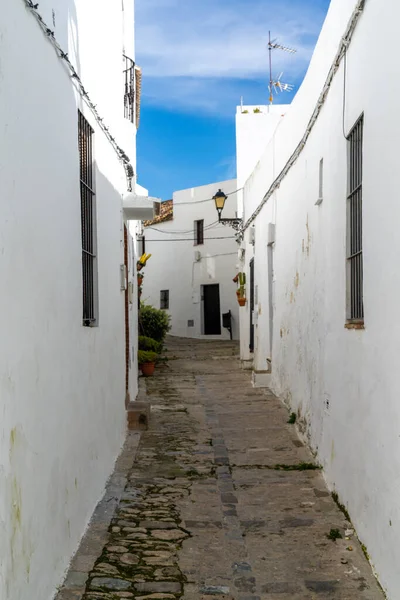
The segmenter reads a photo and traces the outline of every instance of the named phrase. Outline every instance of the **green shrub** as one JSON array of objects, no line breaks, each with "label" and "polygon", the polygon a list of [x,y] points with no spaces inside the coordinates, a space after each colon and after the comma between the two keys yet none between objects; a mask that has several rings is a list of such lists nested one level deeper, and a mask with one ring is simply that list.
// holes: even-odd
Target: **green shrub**
[{"label": "green shrub", "polygon": [[149,351],[139,350],[138,353],[138,364],[141,365],[147,363],[152,363],[156,362],[157,357],[157,353]]},{"label": "green shrub", "polygon": [[153,308],[155,307],[142,304],[139,315],[140,331],[141,335],[151,338],[158,342],[163,342],[167,333],[170,328],[170,317],[165,311]]},{"label": "green shrub", "polygon": [[151,338],[144,336],[139,336],[139,349],[142,350],[155,352],[159,355],[162,351],[162,342],[159,342]]}]

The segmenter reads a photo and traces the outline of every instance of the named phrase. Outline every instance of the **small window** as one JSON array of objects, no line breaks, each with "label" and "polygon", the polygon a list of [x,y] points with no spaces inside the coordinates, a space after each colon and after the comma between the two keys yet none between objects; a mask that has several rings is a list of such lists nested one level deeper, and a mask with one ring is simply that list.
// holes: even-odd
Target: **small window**
[{"label": "small window", "polygon": [[143,255],[145,253],[146,249],[145,238],[144,234],[140,236],[138,236],[138,241],[139,257]]},{"label": "small window", "polygon": [[323,158],[321,158],[319,164],[318,195],[318,197],[315,203],[316,207],[321,205],[323,201],[324,183],[323,178],[324,180],[324,162]]},{"label": "small window", "polygon": [[97,265],[96,248],[97,244],[96,225],[96,210],[94,184],[93,139],[93,130],[80,111],[78,117],[78,135],[79,141],[80,175],[81,217],[82,247],[82,269],[83,291],[83,326],[93,326],[97,320]]},{"label": "small window", "polygon": [[195,235],[195,245],[203,245],[204,243],[204,220],[196,220],[194,229]]},{"label": "small window", "polygon": [[362,205],[363,157],[363,117],[361,117],[351,131],[348,137],[348,186],[347,209],[347,322],[363,323],[364,317],[363,288],[363,260]]},{"label": "small window", "polygon": [[169,290],[162,290],[160,293],[160,308],[163,309],[169,309]]}]

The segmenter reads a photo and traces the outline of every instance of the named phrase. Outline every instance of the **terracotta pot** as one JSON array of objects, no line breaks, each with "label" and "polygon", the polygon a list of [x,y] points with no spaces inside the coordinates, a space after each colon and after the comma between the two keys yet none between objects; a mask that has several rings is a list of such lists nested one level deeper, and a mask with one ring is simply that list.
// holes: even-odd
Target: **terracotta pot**
[{"label": "terracotta pot", "polygon": [[142,373],[145,377],[150,377],[153,375],[155,368],[155,363],[153,362],[151,363],[145,363],[141,365],[140,366]]},{"label": "terracotta pot", "polygon": [[137,280],[139,287],[142,283],[143,279],[143,275],[138,274],[137,276]]},{"label": "terracotta pot", "polygon": [[233,278],[233,282],[236,283],[237,283],[239,278],[239,274],[238,274]]},{"label": "terracotta pot", "polygon": [[240,306],[242,307],[246,305],[246,298],[242,297],[238,297],[238,301],[239,305]]}]

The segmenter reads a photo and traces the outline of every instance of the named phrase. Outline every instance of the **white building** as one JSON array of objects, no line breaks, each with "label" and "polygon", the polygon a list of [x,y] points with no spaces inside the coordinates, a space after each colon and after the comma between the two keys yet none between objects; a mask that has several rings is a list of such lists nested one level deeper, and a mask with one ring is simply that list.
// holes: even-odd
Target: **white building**
[{"label": "white building", "polygon": [[[238,149],[238,174],[249,168],[240,157],[252,155],[251,174],[247,172],[243,200],[245,258],[241,268],[249,274],[254,267],[254,353],[250,354],[250,301],[241,313],[242,359],[253,362],[255,385],[269,385],[298,415],[298,424],[323,466],[326,479],[348,509],[363,544],[367,547],[371,561],[389,598],[396,600],[400,595],[399,557],[400,515],[398,476],[400,469],[400,411],[397,366],[400,349],[400,337],[395,316],[398,302],[400,241],[396,228],[400,207],[398,200],[398,146],[400,123],[397,102],[400,90],[396,44],[400,6],[397,1],[333,0],[304,83],[285,116],[277,121],[275,114],[239,113],[237,119]],[[248,130],[252,132],[245,148],[242,144]],[[370,43],[378,35],[379,43]],[[260,138],[265,146],[260,152]]]},{"label": "white building", "polygon": [[230,333],[224,326],[224,315],[231,313],[233,339],[238,339],[239,331],[238,315],[239,310],[236,294],[237,287],[232,280],[236,276],[238,257],[238,247],[235,237],[235,231],[231,227],[218,223],[218,216],[213,197],[220,188],[228,196],[222,216],[224,218],[232,218],[236,217],[237,195],[237,186],[236,179],[175,192],[172,200],[163,204],[162,214],[151,223],[147,223],[144,230],[145,252],[153,254],[147,265],[143,285],[142,300],[146,303],[166,310],[171,318],[171,335],[194,338],[229,339]]},{"label": "white building", "polygon": [[[50,599],[60,583],[109,476],[124,439],[126,425],[125,402],[136,395],[137,378],[134,348],[137,337],[133,281],[135,259],[132,240],[124,226],[122,198],[131,186],[135,192],[135,141],[140,95],[140,71],[134,67],[134,1],[93,3],[75,0],[6,0],[0,24],[0,121],[1,125],[0,166],[1,211],[0,228],[0,269],[2,285],[0,303],[0,599],[7,600]],[[152,214],[152,210],[141,211],[137,218]]]}]

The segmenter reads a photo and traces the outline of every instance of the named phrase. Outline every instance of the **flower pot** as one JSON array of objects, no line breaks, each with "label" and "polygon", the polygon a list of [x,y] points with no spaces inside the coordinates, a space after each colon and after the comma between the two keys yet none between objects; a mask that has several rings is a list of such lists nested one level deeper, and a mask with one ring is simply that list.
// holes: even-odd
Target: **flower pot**
[{"label": "flower pot", "polygon": [[239,274],[238,274],[233,278],[233,282],[236,283],[237,283],[239,278]]},{"label": "flower pot", "polygon": [[238,302],[240,307],[242,307],[246,305],[246,298],[242,297],[238,297]]},{"label": "flower pot", "polygon": [[143,281],[143,275],[138,274],[137,277],[138,286],[141,286]]},{"label": "flower pot", "polygon": [[153,375],[155,368],[155,364],[154,362],[152,363],[145,363],[141,365],[140,366],[142,373],[145,377],[150,377]]}]

